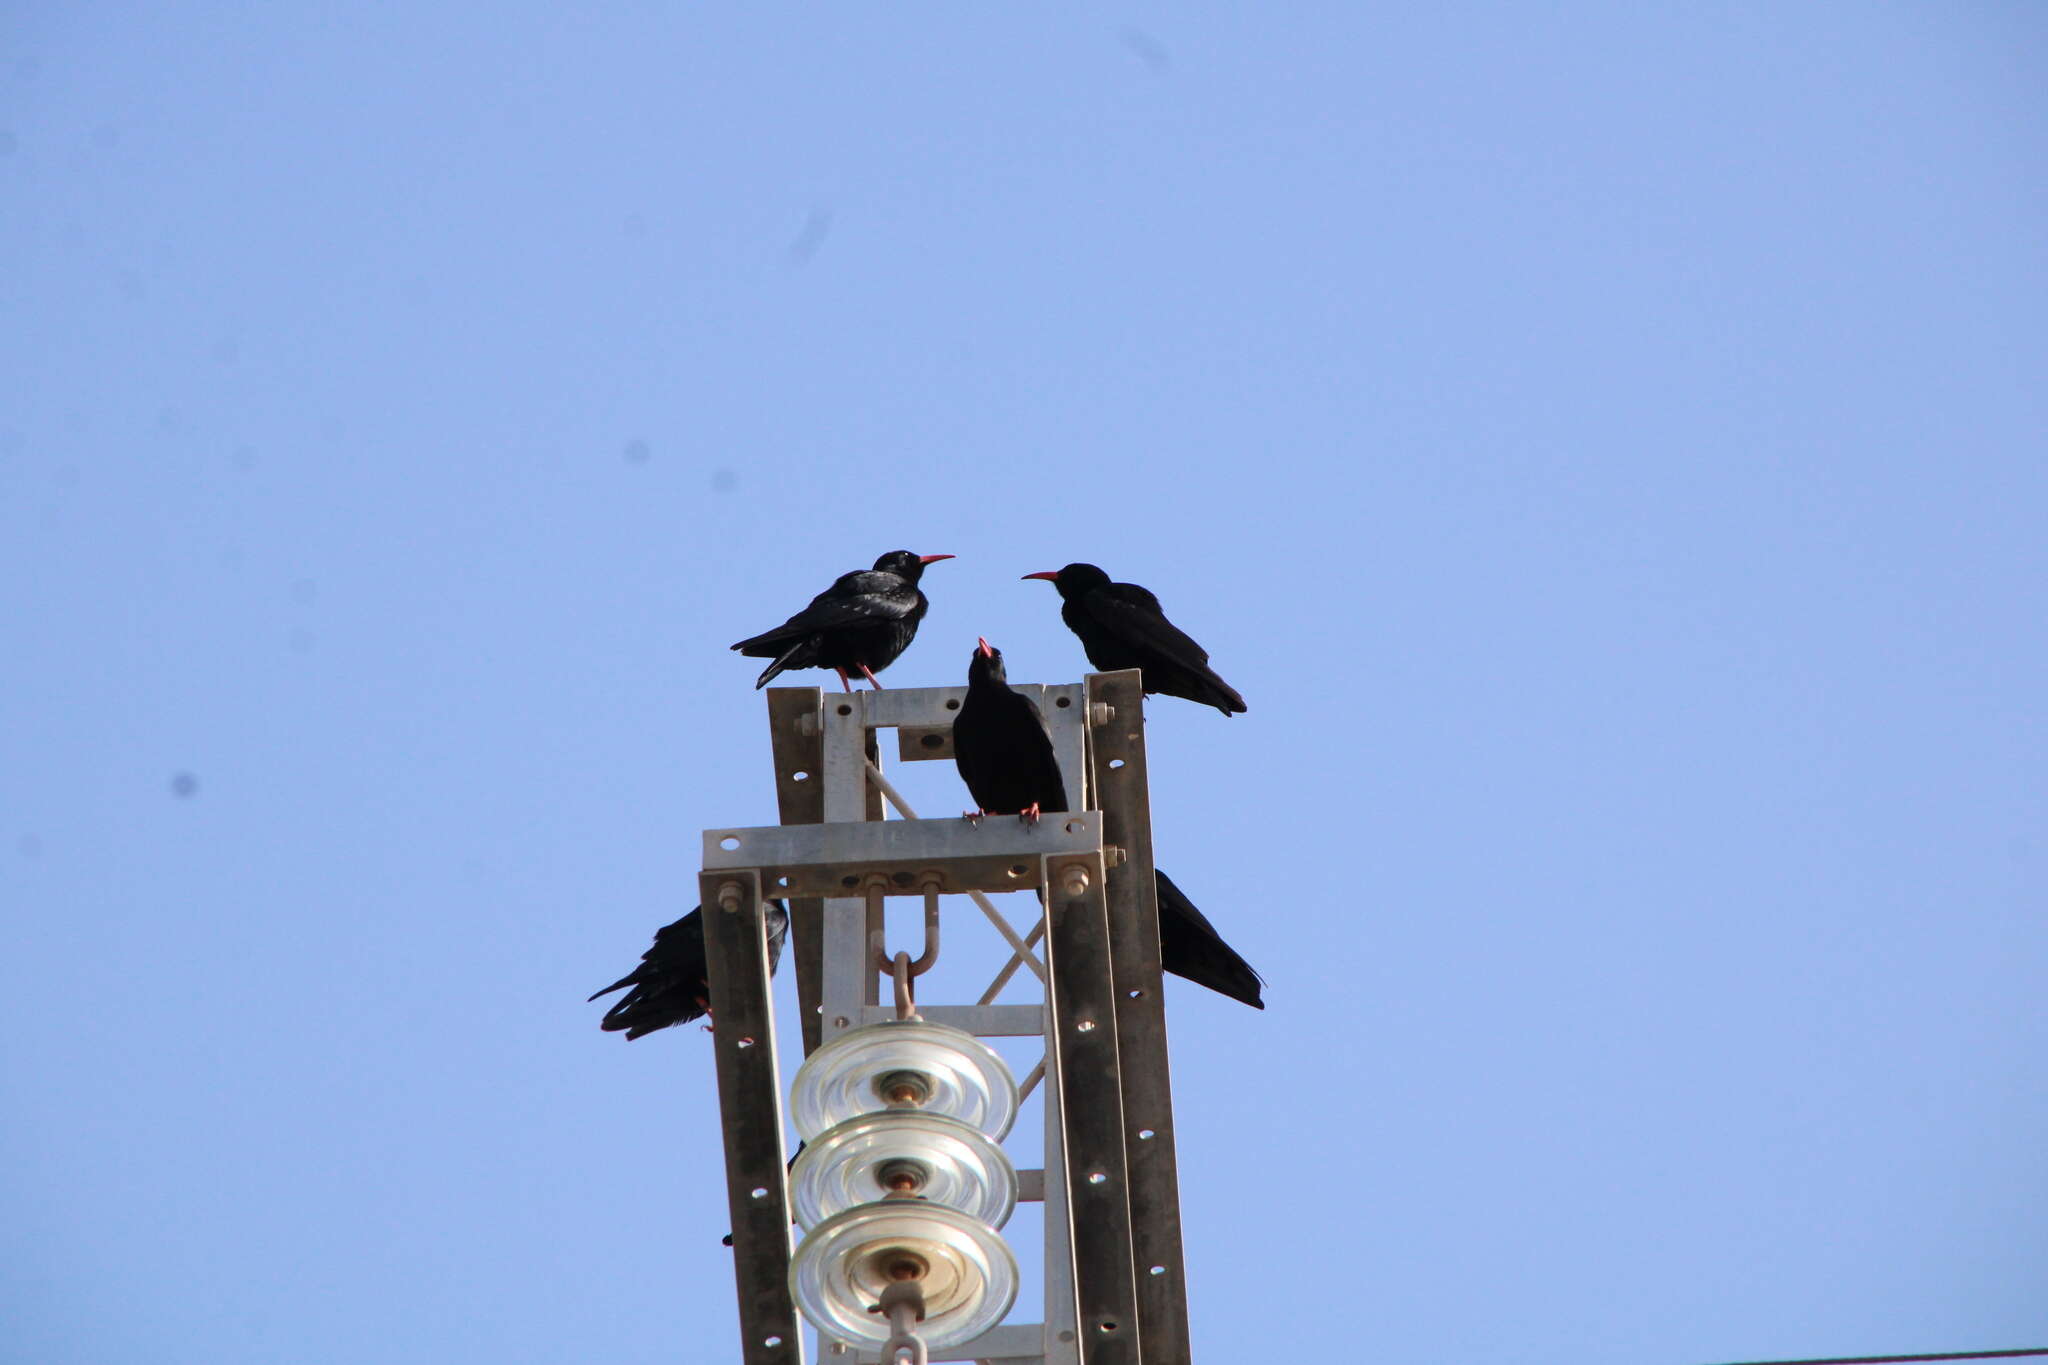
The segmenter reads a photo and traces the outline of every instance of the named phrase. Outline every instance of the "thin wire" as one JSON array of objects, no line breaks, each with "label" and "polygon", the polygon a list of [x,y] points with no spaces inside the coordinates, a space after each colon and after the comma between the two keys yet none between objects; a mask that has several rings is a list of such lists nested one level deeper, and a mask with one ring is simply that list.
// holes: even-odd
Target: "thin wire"
[{"label": "thin wire", "polygon": [[[1013,954],[977,1003],[983,1006],[992,1003],[1008,983],[1022,959]],[[1034,947],[1041,939],[1045,930],[1045,919],[1042,912],[1033,928],[1023,941],[1026,948]]]},{"label": "thin wire", "polygon": [[1814,1358],[1794,1360],[1734,1362],[1729,1365],[1904,1365],[1909,1362],[1928,1362],[2048,1356],[2048,1348],[1948,1353],[1852,1357]]}]

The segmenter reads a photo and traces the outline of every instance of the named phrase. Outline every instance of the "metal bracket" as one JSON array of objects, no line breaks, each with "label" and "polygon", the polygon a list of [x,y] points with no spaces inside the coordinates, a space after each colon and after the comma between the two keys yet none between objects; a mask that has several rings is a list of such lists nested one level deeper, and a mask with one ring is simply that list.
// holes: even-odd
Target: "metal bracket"
[{"label": "metal bracket", "polygon": [[703,866],[706,870],[759,869],[770,894],[800,897],[850,897],[864,894],[872,877],[882,877],[886,895],[922,895],[925,878],[936,877],[943,893],[998,892],[1038,887],[1039,859],[1046,854],[1093,852],[1103,847],[1101,813],[1083,811],[1028,822],[1013,816],[988,816],[975,823],[962,819],[872,821],[711,829],[703,834]]}]

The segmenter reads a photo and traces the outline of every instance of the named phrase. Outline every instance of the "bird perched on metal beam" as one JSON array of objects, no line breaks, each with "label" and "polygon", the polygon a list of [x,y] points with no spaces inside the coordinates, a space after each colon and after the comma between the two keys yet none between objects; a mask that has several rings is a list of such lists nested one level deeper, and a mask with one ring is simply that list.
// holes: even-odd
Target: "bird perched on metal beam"
[{"label": "bird perched on metal beam", "polygon": [[1034,823],[1041,813],[1067,810],[1063,780],[1049,734],[1034,702],[1009,687],[1002,653],[980,637],[968,670],[968,692],[952,725],[955,764],[979,808],[969,819],[992,813],[1016,813]]},{"label": "bird perched on metal beam", "polygon": [[[630,986],[627,994],[609,1008],[599,1025],[606,1031],[625,1031],[629,1041],[655,1031],[694,1020],[709,1013],[708,966],[701,907],[659,930],[637,969],[589,997],[590,1001]],[[770,974],[776,971],[787,934],[788,916],[785,903],[773,900],[763,906]]]},{"label": "bird perched on metal beam", "polygon": [[852,691],[849,670],[859,673],[878,690],[882,687],[875,675],[897,659],[912,641],[930,603],[918,586],[926,565],[955,557],[947,554],[921,555],[900,549],[880,555],[872,569],[845,573],[784,624],[730,646],[744,655],[773,660],[755,681],[757,690],[786,669],[833,668],[846,691]]},{"label": "bird perched on metal beam", "polygon": [[[1001,652],[980,638],[970,659],[968,693],[952,725],[956,766],[979,808],[969,819],[994,814],[1018,814],[1035,819],[1038,814],[1068,811],[1066,792],[1056,753],[1036,705],[1009,686]],[[1262,979],[1230,946],[1163,871],[1155,871],[1162,969],[1262,1011]]]},{"label": "bird perched on metal beam", "polygon": [[1179,697],[1215,707],[1227,715],[1248,710],[1242,696],[1209,667],[1207,651],[1167,619],[1155,595],[1138,584],[1112,582],[1106,572],[1091,563],[1071,563],[1057,571],[1045,571],[1022,576],[1052,582],[1062,597],[1062,619],[1081,640],[1088,659],[1099,670],[1141,669],[1144,693]]}]

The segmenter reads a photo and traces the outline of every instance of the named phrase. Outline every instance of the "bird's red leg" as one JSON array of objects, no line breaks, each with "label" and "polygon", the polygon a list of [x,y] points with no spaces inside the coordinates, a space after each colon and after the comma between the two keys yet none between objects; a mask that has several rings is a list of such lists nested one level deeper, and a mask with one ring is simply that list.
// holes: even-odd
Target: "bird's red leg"
[{"label": "bird's red leg", "polygon": [[970,812],[963,812],[963,818],[974,824],[978,825],[979,821],[988,813],[982,809],[978,809]]},{"label": "bird's red leg", "polygon": [[[710,1002],[702,996],[695,996],[695,1001],[703,1009],[707,1019],[711,1019],[713,1014]],[[708,1032],[715,1032],[715,1020],[702,1025],[702,1031]]]},{"label": "bird's red leg", "polygon": [[843,690],[849,693],[852,691],[849,676],[845,669],[835,667],[835,671],[841,681]]},{"label": "bird's red leg", "polygon": [[1019,813],[1020,819],[1034,825],[1039,821],[1041,812],[1039,803],[1034,802]]},{"label": "bird's red leg", "polygon": [[882,685],[864,662],[857,665],[862,675],[872,684],[875,690],[884,690]]}]

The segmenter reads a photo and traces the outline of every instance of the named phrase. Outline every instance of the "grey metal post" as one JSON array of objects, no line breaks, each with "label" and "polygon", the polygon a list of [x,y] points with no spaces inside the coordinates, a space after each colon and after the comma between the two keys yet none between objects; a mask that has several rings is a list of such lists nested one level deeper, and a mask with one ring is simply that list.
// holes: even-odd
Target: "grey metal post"
[{"label": "grey metal post", "polygon": [[802,1339],[786,1272],[792,1245],[773,1019],[759,877],[750,870],[701,874],[700,888],[717,1072],[723,1123],[729,1205],[745,1365],[803,1365]]},{"label": "grey metal post", "polygon": [[1119,1055],[1129,1061],[1121,1076],[1139,1312],[1147,1365],[1187,1365],[1190,1349],[1171,1086],[1164,1004],[1141,682],[1136,670],[1088,675],[1088,710],[1099,722],[1091,727],[1091,765],[1106,841],[1123,852],[1107,876]]}]

